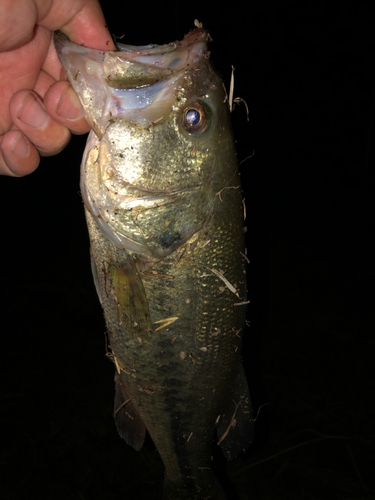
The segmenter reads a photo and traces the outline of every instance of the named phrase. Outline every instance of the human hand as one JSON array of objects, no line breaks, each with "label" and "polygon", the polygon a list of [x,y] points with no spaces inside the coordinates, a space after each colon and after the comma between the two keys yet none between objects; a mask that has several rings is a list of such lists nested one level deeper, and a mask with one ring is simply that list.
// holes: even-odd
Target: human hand
[{"label": "human hand", "polygon": [[60,77],[66,78],[54,48],[52,34],[53,30],[60,30],[67,34],[72,41],[99,50],[115,49],[107,27],[98,0],[0,0],[0,174],[14,176],[24,176],[34,171],[39,164],[40,156],[50,156],[59,153],[69,142],[71,133],[80,134],[88,132],[89,127],[83,116],[82,108],[77,97],[68,81]]}]

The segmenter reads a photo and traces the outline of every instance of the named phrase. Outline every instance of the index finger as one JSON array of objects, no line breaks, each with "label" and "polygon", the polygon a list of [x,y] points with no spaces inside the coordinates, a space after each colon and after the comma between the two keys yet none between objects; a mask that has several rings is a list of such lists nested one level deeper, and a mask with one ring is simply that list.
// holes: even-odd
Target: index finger
[{"label": "index finger", "polygon": [[[75,43],[99,50],[114,50],[115,46],[108,29],[98,0],[54,0],[52,6],[45,17],[38,24],[52,31],[61,30]],[[52,38],[47,56],[42,69],[56,80],[61,79],[61,65],[55,50]]]},{"label": "index finger", "polygon": [[[90,48],[101,50],[114,50],[115,46],[113,42],[106,24],[102,10],[98,0],[54,0],[48,12],[43,18],[38,21],[38,24],[52,31],[59,30],[63,31],[74,43],[81,44]],[[44,5],[45,0],[36,0],[38,4]]]}]

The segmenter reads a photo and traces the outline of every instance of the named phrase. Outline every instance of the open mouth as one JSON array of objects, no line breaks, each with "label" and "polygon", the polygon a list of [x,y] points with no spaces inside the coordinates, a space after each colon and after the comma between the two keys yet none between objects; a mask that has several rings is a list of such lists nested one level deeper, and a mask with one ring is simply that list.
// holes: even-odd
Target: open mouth
[{"label": "open mouth", "polygon": [[207,34],[204,29],[197,29],[190,32],[183,40],[164,45],[155,45],[140,47],[119,44],[119,51],[102,52],[73,44],[62,32],[56,32],[54,38],[56,49],[75,90],[79,96],[85,110],[85,117],[98,136],[103,136],[109,118],[119,116],[145,128],[163,117],[170,108],[174,97],[174,93],[184,72],[197,66],[207,50],[206,42]]}]

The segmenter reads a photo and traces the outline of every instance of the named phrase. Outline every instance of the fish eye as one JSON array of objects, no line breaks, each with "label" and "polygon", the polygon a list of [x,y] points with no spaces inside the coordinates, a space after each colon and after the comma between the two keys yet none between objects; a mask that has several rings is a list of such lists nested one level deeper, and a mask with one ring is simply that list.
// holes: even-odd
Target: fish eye
[{"label": "fish eye", "polygon": [[186,107],[183,112],[183,116],[182,120],[184,128],[191,134],[199,134],[203,132],[207,129],[209,122],[209,114],[207,108],[200,103],[196,102]]}]

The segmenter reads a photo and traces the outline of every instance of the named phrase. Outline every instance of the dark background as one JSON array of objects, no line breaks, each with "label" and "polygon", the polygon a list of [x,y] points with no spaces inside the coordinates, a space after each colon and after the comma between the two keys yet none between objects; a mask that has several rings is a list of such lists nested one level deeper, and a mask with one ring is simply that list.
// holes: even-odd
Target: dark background
[{"label": "dark background", "polygon": [[[256,3],[233,1],[224,5],[195,2],[106,2],[104,9],[110,30],[129,44],[166,43],[184,37],[197,17],[212,34],[211,52],[214,64],[228,88],[232,64],[235,68],[235,97],[244,98],[249,109],[249,122],[242,103],[232,113],[239,158],[241,169],[247,209],[247,248],[251,262],[248,273],[251,304],[247,312],[251,327],[245,331],[244,359],[256,413],[259,407],[254,444],[247,453],[227,465],[218,454],[217,465],[231,500],[333,500],[375,499],[374,473],[375,404],[374,361],[374,165],[375,45],[371,2],[265,1]],[[164,469],[150,440],[138,454],[118,437],[112,417],[113,397],[113,365],[105,356],[105,325],[91,278],[87,235],[79,189],[79,166],[86,137],[75,137],[59,156],[42,160],[38,171],[22,179],[0,177],[1,251],[0,450],[0,499],[81,500],[159,499]]]}]

